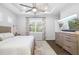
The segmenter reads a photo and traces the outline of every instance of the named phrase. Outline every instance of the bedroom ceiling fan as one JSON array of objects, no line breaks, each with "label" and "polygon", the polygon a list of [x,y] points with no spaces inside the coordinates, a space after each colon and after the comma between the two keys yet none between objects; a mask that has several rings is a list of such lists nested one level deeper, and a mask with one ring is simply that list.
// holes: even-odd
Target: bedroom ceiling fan
[{"label": "bedroom ceiling fan", "polygon": [[21,6],[26,7],[31,9],[28,10],[24,12],[28,13],[26,12],[31,12],[31,11],[36,15],[37,12],[45,12],[45,10],[41,10],[43,9],[37,7],[36,3],[32,3],[33,6],[29,6],[24,4],[18,4]]}]

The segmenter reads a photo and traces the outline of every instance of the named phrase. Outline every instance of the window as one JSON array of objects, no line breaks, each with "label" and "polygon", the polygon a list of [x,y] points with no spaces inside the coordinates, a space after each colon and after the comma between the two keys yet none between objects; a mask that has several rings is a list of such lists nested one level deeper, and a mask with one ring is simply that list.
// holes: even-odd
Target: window
[{"label": "window", "polygon": [[39,19],[34,18],[36,19],[30,19],[29,23],[30,31],[33,32],[42,32],[43,28],[43,22],[41,17],[41,19],[37,18]]},{"label": "window", "polygon": [[12,24],[13,22],[12,18],[8,16],[8,22]]}]

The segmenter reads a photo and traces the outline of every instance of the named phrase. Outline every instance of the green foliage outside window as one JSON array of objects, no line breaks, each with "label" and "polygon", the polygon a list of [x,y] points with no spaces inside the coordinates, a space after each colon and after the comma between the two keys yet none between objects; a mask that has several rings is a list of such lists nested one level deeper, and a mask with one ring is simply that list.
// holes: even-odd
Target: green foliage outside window
[{"label": "green foliage outside window", "polygon": [[35,32],[42,32],[42,23],[38,22],[37,24],[35,23],[31,23],[30,26],[30,31]]},{"label": "green foliage outside window", "polygon": [[79,20],[75,19],[72,20],[68,22],[69,24],[69,28],[72,30],[79,30]]},{"label": "green foliage outside window", "polygon": [[36,32],[42,32],[42,24],[40,23],[38,23],[36,27]]}]

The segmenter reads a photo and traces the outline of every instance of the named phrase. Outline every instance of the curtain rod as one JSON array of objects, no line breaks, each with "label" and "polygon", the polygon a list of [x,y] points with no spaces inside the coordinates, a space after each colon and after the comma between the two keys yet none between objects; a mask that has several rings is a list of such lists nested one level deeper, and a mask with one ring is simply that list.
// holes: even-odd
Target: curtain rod
[{"label": "curtain rod", "polygon": [[28,18],[46,18],[44,17],[25,17]]}]

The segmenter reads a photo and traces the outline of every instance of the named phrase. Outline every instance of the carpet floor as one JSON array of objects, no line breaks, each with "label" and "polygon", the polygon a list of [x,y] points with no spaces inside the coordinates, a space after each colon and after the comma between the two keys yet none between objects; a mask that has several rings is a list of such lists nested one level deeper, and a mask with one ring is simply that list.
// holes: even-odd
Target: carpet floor
[{"label": "carpet floor", "polygon": [[55,51],[52,49],[46,41],[35,41],[35,48],[34,55],[56,55]]}]

